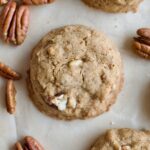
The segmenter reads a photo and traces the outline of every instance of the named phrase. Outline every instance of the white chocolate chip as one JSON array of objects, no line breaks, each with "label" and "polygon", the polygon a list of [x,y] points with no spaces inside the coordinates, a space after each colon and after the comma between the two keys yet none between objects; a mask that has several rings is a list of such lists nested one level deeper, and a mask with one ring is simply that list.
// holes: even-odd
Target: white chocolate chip
[{"label": "white chocolate chip", "polygon": [[57,106],[60,111],[64,111],[66,109],[67,105],[67,100],[63,94],[62,95],[55,97],[51,102],[55,105]]},{"label": "white chocolate chip", "polygon": [[73,60],[75,61],[71,61],[69,64],[70,67],[72,68],[77,67],[81,67],[83,63],[82,60]]}]

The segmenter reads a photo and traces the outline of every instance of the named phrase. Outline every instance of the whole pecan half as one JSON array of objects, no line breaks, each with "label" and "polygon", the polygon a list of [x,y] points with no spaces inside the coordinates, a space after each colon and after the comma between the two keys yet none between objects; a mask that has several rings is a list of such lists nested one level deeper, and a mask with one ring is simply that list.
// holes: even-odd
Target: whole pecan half
[{"label": "whole pecan half", "polygon": [[0,62],[0,76],[1,76],[7,79],[17,80],[21,79],[21,75],[6,65],[4,63]]},{"label": "whole pecan half", "polygon": [[150,59],[150,28],[142,28],[137,30],[137,35],[138,33],[139,37],[135,37],[134,40],[134,46],[137,53],[142,57],[147,58],[145,59]]},{"label": "whole pecan half", "polygon": [[37,140],[30,136],[26,136],[25,139],[25,146],[30,150],[44,150],[44,149],[41,145]]},{"label": "whole pecan half", "polygon": [[7,43],[11,43],[17,45],[19,45],[23,43],[25,39],[27,32],[29,24],[29,7],[25,5],[18,6],[16,2],[13,1],[9,1],[2,11],[0,19],[0,31],[2,39]]},{"label": "whole pecan half", "polygon": [[16,27],[16,36],[17,44],[19,44],[23,43],[27,34],[29,23],[29,7],[25,5],[23,5],[19,7],[16,14],[16,24],[17,22]]},{"label": "whole pecan half", "polygon": [[15,97],[16,95],[16,91],[13,80],[9,80],[7,81],[6,92],[6,102],[7,112],[11,114],[13,114],[15,112],[16,106],[16,101]]},{"label": "whole pecan half", "polygon": [[55,0],[23,0],[23,3],[29,5],[38,5],[51,3]]},{"label": "whole pecan half", "polygon": [[18,142],[14,145],[16,146],[16,150],[24,150],[20,142]]},{"label": "whole pecan half", "polygon": [[142,37],[149,38],[150,40],[150,28],[141,28],[137,30],[137,34]]},{"label": "whole pecan half", "polygon": [[7,3],[9,1],[5,0],[0,0],[0,5],[3,5]]},{"label": "whole pecan half", "polygon": [[23,143],[22,146],[20,142],[18,142],[15,144],[16,150],[44,150],[44,149],[38,141],[34,138],[30,136],[26,136],[24,139],[24,145]]}]

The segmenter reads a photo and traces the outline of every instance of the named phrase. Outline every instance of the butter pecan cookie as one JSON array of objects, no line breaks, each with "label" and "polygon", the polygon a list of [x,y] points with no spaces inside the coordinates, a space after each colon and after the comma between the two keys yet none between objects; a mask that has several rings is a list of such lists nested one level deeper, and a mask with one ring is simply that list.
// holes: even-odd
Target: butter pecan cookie
[{"label": "butter pecan cookie", "polygon": [[144,1],[142,0],[81,0],[83,1],[90,6],[100,9],[101,9],[108,12],[126,12],[131,11],[136,12],[139,4],[140,4],[141,1]]},{"label": "butter pecan cookie", "polygon": [[102,135],[92,147],[91,150],[149,150],[150,148],[150,131],[140,131],[132,129],[122,128],[124,129],[112,129],[107,131],[106,134]]},{"label": "butter pecan cookie", "polygon": [[28,77],[28,85],[32,101],[33,101],[40,110],[50,116],[65,120],[78,119],[84,119],[97,116],[109,110],[109,107],[114,103],[119,92],[123,84],[123,74],[122,61],[120,55],[118,51],[111,41],[102,33],[94,30],[88,27],[80,25],[71,25],[53,30],[46,35],[33,50],[30,62]]}]

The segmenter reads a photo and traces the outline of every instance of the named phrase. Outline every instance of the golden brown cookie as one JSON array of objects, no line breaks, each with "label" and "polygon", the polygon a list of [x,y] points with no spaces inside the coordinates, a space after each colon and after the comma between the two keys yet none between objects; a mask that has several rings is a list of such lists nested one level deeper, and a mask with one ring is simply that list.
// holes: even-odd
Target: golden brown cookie
[{"label": "golden brown cookie", "polygon": [[139,4],[140,4],[141,1],[144,1],[142,0],[81,0],[90,6],[95,7],[95,8],[104,10],[104,11],[116,13],[119,12],[126,12],[131,11],[136,12],[137,9]]},{"label": "golden brown cookie", "polygon": [[91,150],[150,150],[150,131],[140,131],[132,129],[122,128],[124,129],[113,129],[109,130],[97,140],[97,142],[92,146]]},{"label": "golden brown cookie", "polygon": [[114,103],[123,83],[123,74],[122,61],[120,55],[118,51],[111,41],[102,33],[94,30],[88,27],[80,25],[70,25],[50,31],[39,43],[33,50],[30,62],[28,85],[32,101],[33,101],[40,110],[50,116],[58,118],[67,120],[76,119],[84,119],[97,116],[109,110],[109,107]]}]

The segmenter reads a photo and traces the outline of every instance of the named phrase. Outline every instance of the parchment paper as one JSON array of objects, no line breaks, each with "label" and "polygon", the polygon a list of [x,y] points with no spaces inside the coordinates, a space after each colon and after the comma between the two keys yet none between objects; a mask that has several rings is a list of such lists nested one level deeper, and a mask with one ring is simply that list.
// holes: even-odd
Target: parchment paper
[{"label": "parchment paper", "polygon": [[[9,65],[23,74],[23,80],[15,82],[17,90],[17,111],[15,115],[10,115],[6,112],[5,105],[5,80],[0,79],[0,150],[9,150],[16,141],[27,135],[30,135],[38,139],[45,148],[45,150],[88,150],[98,136],[104,132],[109,128],[116,128],[127,127],[140,129],[142,128],[150,130],[150,61],[142,59],[135,54],[132,49],[132,37],[135,36],[135,31],[141,27],[150,27],[150,0],[145,0],[142,4],[138,12],[139,13],[115,14],[109,14],[88,7],[79,0],[56,0],[54,4],[39,6],[31,6],[30,8],[31,12],[29,32],[26,41],[21,46],[15,47],[0,43],[0,60]],[[28,68],[28,63],[30,56],[31,50],[46,33],[52,29],[69,24],[81,24],[90,26],[104,32],[116,43],[124,61],[125,83],[124,87],[115,104],[110,110],[110,111],[96,118],[87,120],[86,121],[78,120],[69,122],[61,121],[50,118],[39,112],[29,99],[25,81],[26,77],[26,71]]]}]

